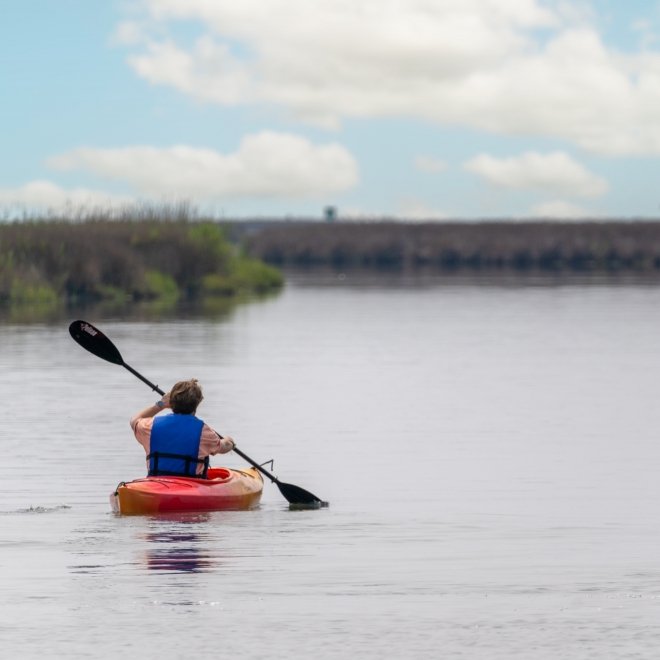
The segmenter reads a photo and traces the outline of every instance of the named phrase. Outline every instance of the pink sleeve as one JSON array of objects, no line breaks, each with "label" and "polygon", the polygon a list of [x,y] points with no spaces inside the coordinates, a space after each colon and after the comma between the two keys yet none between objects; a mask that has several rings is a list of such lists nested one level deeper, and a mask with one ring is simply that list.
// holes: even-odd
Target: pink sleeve
[{"label": "pink sleeve", "polygon": [[146,454],[149,454],[150,448],[150,438],[153,422],[153,418],[142,418],[137,421],[133,429],[136,439],[143,447]]},{"label": "pink sleeve", "polygon": [[200,447],[199,454],[200,458],[210,455],[221,454],[226,453],[232,449],[232,444],[220,438],[216,432],[207,425],[204,424],[200,440]]}]

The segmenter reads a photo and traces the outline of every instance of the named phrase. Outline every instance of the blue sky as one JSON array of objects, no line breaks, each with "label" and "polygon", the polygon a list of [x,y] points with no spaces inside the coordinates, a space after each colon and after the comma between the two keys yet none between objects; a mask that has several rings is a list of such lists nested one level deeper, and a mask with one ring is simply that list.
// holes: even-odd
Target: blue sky
[{"label": "blue sky", "polygon": [[188,199],[203,211],[227,217],[319,217],[325,205],[335,205],[341,217],[398,217],[408,219],[535,217],[660,217],[660,28],[660,1],[470,0],[265,0],[139,0],[96,3],[80,0],[1,0],[0,51],[2,146],[0,165],[0,206],[5,209],[38,210]]}]

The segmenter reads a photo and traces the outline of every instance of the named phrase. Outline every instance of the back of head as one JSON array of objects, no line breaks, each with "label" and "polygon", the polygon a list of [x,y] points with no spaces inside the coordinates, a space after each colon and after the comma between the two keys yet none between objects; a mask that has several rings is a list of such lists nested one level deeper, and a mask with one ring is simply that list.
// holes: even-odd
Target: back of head
[{"label": "back of head", "polygon": [[177,382],[171,390],[169,400],[172,411],[178,414],[194,414],[203,399],[201,387],[195,378],[190,380]]}]

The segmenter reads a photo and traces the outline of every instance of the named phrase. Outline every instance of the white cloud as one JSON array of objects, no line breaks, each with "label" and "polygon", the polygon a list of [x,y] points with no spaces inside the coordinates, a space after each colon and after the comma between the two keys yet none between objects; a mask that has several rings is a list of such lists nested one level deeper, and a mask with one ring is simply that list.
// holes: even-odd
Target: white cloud
[{"label": "white cloud", "polygon": [[104,192],[82,188],[65,189],[49,181],[43,180],[36,180],[16,188],[0,188],[0,206],[7,208],[23,208],[29,211],[38,209],[56,211],[68,207],[78,208],[107,207],[125,204],[132,201],[129,197],[113,195]]},{"label": "white cloud", "polygon": [[446,162],[430,156],[419,155],[415,159],[415,168],[419,171],[433,174],[445,171],[448,167]]},{"label": "white cloud", "polygon": [[[168,85],[199,99],[220,104],[270,104],[283,107],[304,120],[334,127],[345,117],[360,118],[398,116],[426,119],[443,124],[460,125],[506,135],[540,135],[567,140],[589,151],[611,155],[660,153],[660,124],[656,118],[660,100],[660,54],[650,51],[628,56],[605,46],[593,23],[591,12],[561,0],[409,0],[347,2],[343,0],[270,0],[266,4],[261,0],[147,0],[148,21],[170,36],[147,39],[128,59],[137,73],[153,83]],[[192,47],[173,39],[178,21],[198,20],[206,32]]]},{"label": "white cloud", "polygon": [[146,37],[141,26],[137,23],[132,21],[125,21],[116,26],[112,38],[112,42],[116,44],[128,46],[138,44],[144,41]]},{"label": "white cloud", "polygon": [[464,168],[484,178],[494,185],[512,189],[529,189],[556,194],[589,197],[599,196],[605,193],[608,187],[605,180],[591,173],[566,153],[556,152],[545,154],[528,152],[516,157],[497,158],[484,153],[464,163]]},{"label": "white cloud", "polygon": [[641,48],[646,49],[654,47],[658,41],[658,37],[653,24],[651,21],[644,19],[639,19],[632,23],[631,28],[640,35],[640,44]]},{"label": "white cloud", "polygon": [[359,176],[357,163],[345,148],[337,144],[315,145],[301,137],[284,133],[263,132],[243,138],[236,153],[226,155],[210,149],[176,146],[169,148],[138,146],[111,149],[79,148],[49,159],[49,166],[62,170],[82,169],[106,179],[126,182],[141,195],[160,197],[164,195],[191,199],[196,203],[236,198],[258,197],[267,198],[283,197],[312,198],[329,193],[345,191],[357,184]]},{"label": "white cloud", "polygon": [[542,202],[532,207],[531,212],[531,216],[540,218],[551,219],[582,219],[598,217],[600,214],[569,202],[561,200],[552,200],[554,201]]},{"label": "white cloud", "polygon": [[249,72],[232,56],[228,47],[205,37],[198,40],[191,52],[181,49],[171,42],[150,42],[146,54],[129,57],[129,63],[138,74],[152,83],[168,85],[194,97],[223,105],[232,105],[253,100],[252,85]]},{"label": "white cloud", "polygon": [[402,220],[407,220],[415,222],[422,221],[429,221],[445,219],[448,217],[447,212],[434,208],[422,201],[413,199],[409,199],[400,204],[399,208],[396,214],[397,219]]}]

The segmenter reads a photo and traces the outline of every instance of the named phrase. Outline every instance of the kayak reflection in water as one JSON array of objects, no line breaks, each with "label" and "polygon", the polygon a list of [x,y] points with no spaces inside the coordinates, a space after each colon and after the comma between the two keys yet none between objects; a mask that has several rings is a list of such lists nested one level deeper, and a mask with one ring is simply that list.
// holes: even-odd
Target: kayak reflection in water
[{"label": "kayak reflection in water", "polygon": [[[209,465],[209,456],[227,453],[233,449],[235,443],[231,437],[222,437],[195,415],[196,411],[203,398],[201,387],[196,379],[177,382],[169,393],[164,395],[159,401],[134,415],[129,422],[137,440],[144,448],[147,455],[148,476],[168,475],[205,478]],[[159,412],[170,408],[173,413],[156,417]]]},{"label": "kayak reflection in water", "polygon": [[160,571],[168,571],[192,573],[202,572],[210,570],[220,563],[217,557],[209,552],[209,540],[210,536],[206,530],[210,517],[207,513],[196,514],[161,514],[157,520],[157,529],[149,532],[142,538],[147,541],[146,565],[150,569]]}]

